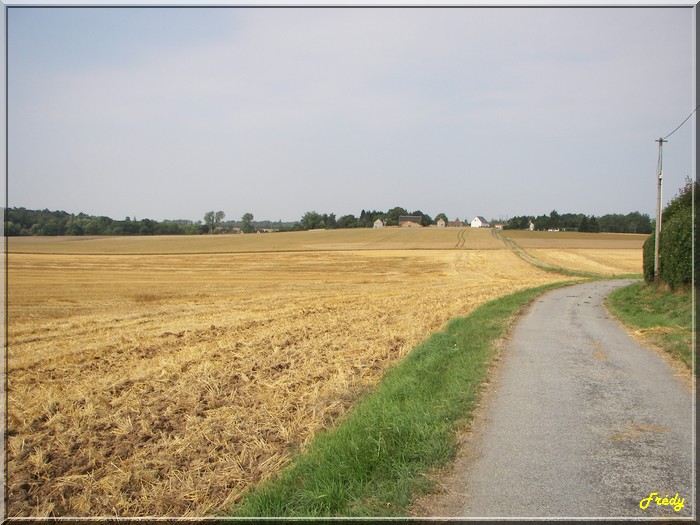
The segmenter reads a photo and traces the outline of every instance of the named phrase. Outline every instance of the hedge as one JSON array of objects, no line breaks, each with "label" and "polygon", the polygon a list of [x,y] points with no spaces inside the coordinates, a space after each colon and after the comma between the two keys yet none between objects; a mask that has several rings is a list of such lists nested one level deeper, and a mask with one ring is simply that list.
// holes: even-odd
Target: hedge
[{"label": "hedge", "polygon": [[[672,289],[688,286],[692,283],[693,262],[692,215],[692,183],[688,182],[679,195],[665,208],[660,240],[660,280],[665,283]],[[644,244],[643,253],[643,270],[645,282],[654,282],[654,261],[655,239],[653,233]],[[696,270],[698,255],[696,252]],[[698,195],[696,191],[696,200]]]}]

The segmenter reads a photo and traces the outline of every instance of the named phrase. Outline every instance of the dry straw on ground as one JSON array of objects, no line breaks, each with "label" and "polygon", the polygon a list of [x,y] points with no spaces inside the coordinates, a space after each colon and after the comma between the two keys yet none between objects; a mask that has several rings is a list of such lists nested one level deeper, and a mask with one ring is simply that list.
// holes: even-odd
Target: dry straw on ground
[{"label": "dry straw on ground", "polygon": [[[115,239],[30,241],[10,243],[8,290],[8,516],[200,516],[222,513],[252,484],[275,474],[297,448],[302,447],[319,431],[335,424],[355,400],[381,378],[382,372],[450,318],[467,314],[476,306],[506,293],[560,279],[526,264],[486,232],[470,232],[466,237],[438,232],[432,245],[426,229],[410,236],[395,232],[281,234],[228,237],[177,239]],[[399,242],[423,249],[394,250]],[[227,239],[237,253],[224,253]],[[254,244],[270,251],[254,253]],[[353,250],[331,251],[341,249],[345,241]],[[469,249],[447,249],[459,244]]]}]

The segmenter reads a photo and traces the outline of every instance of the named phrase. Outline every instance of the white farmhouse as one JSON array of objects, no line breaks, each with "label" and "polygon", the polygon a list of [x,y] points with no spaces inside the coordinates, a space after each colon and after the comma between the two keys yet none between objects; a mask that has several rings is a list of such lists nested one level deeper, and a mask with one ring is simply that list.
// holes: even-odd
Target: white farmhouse
[{"label": "white farmhouse", "polygon": [[442,228],[444,228],[446,225],[445,221],[441,218],[436,222],[437,227]]},{"label": "white farmhouse", "polygon": [[476,216],[471,222],[471,227],[474,228],[489,228],[490,224],[481,216]]},{"label": "white farmhouse", "polygon": [[374,223],[373,228],[383,228],[384,226],[384,224],[382,220],[381,219],[377,219]]}]

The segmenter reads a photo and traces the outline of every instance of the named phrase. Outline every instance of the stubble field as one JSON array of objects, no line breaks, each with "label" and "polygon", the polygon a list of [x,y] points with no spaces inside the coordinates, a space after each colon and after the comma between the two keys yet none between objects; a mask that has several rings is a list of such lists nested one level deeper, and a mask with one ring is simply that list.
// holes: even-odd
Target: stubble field
[{"label": "stubble field", "polygon": [[502,234],[514,241],[529,254],[548,266],[609,276],[623,274],[640,274],[642,270],[642,246],[648,235],[636,234],[606,234],[567,232],[507,231]]},{"label": "stubble field", "polygon": [[[323,429],[334,425],[358,397],[378,382],[385,370],[452,317],[465,315],[486,301],[514,291],[566,278],[537,269],[517,257],[487,230],[388,229],[207,237],[10,239],[8,261],[8,452],[8,516],[200,516],[224,513],[250,485],[274,475],[290,456]],[[605,264],[627,274],[628,261],[636,257],[641,270],[641,248],[606,244],[611,256]],[[612,257],[622,249],[629,257]],[[557,245],[549,254],[568,249]]]}]

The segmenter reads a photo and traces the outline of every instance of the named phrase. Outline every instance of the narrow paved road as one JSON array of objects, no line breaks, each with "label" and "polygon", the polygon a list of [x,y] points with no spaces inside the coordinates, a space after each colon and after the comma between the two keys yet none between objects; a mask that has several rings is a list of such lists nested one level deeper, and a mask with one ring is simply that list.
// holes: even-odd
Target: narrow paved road
[{"label": "narrow paved road", "polygon": [[[602,302],[606,294],[630,281],[594,282],[558,290],[542,296],[516,324],[487,411],[487,419],[477,446],[476,458],[462,476],[467,497],[463,517],[665,517],[672,518],[693,516],[693,412],[691,392],[673,377],[673,372],[657,354],[639,347],[609,316]],[[670,499],[677,494],[686,501],[679,512],[654,500],[643,510],[639,503],[653,492]]]}]

